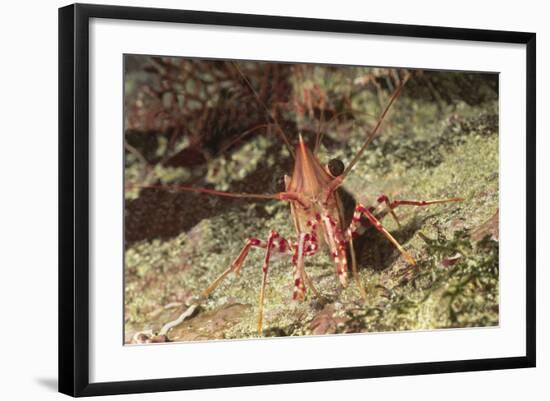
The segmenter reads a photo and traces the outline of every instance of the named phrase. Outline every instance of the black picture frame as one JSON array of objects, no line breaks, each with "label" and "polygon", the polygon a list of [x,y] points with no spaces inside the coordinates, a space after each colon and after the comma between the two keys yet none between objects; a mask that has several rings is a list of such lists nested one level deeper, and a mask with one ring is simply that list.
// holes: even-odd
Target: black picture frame
[{"label": "black picture frame", "polygon": [[[535,205],[536,37],[534,33],[423,26],[256,15],[97,5],[76,4],[59,8],[59,391],[72,396],[85,396],[242,386],[410,375],[534,367],[536,362],[535,279],[536,209]],[[151,21],[328,32],[493,42],[522,44],[526,46],[526,120],[527,144],[526,211],[527,254],[526,291],[526,354],[520,357],[466,360],[374,366],[359,366],[340,368],[255,373],[114,382],[90,383],[89,376],[89,170],[89,69],[89,23],[91,18]]]}]

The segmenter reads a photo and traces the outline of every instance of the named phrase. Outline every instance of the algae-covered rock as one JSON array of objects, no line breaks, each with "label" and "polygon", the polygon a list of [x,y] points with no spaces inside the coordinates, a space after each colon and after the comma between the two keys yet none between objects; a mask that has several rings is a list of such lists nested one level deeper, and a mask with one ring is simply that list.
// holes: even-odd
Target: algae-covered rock
[{"label": "algae-covered rock", "polygon": [[[407,263],[389,241],[374,229],[367,229],[354,243],[360,279],[367,297],[363,299],[353,278],[347,288],[340,287],[331,258],[324,251],[306,258],[306,271],[322,297],[309,290],[304,301],[292,301],[293,271],[290,257],[272,258],[265,295],[263,336],[287,336],[411,330],[499,325],[498,201],[499,197],[498,124],[498,85],[495,77],[479,77],[479,95],[457,86],[457,73],[433,73],[415,74],[388,115],[381,132],[362,157],[343,186],[348,215],[355,201],[374,206],[379,195],[386,194],[392,199],[426,200],[459,197],[464,201],[423,207],[401,206],[396,209],[400,226],[388,214],[382,222],[418,263],[415,267]],[[139,333],[158,333],[164,325],[180,316],[188,307],[200,301],[199,311],[166,333],[169,341],[190,341],[256,337],[258,308],[264,251],[253,248],[238,275],[230,274],[207,300],[200,300],[201,292],[229,266],[250,236],[265,239],[272,228],[288,239],[296,238],[289,205],[280,201],[231,199],[164,189],[160,186],[134,191],[126,201],[125,310],[125,336],[127,343]],[[310,144],[314,142],[316,124],[326,129],[318,155],[323,163],[335,157],[348,164],[374,124],[372,116],[379,115],[392,90],[388,76],[368,69],[315,68],[308,74],[296,67],[288,80],[294,101],[282,118],[291,119]],[[240,146],[228,147],[224,153],[211,156],[202,164],[180,170],[157,167],[134,154],[127,157],[127,180],[136,181],[140,171],[147,171],[147,183],[172,183],[238,192],[274,193],[283,190],[283,175],[292,173],[292,159],[279,136],[273,131],[247,137]],[[301,113],[295,109],[304,104],[303,91],[324,95],[325,117],[314,106]],[[334,117],[348,103],[347,117]],[[287,132],[290,141],[295,142],[297,132]],[[433,92],[420,85],[428,81],[433,87]]]}]

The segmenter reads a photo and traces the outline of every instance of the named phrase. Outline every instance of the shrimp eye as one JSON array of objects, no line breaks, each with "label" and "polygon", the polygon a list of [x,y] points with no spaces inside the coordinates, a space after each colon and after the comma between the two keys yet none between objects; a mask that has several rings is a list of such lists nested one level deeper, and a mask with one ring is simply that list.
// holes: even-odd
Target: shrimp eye
[{"label": "shrimp eye", "polygon": [[340,176],[343,172],[345,167],[343,162],[341,160],[337,159],[333,159],[329,161],[328,165],[328,169],[331,175],[335,177]]}]

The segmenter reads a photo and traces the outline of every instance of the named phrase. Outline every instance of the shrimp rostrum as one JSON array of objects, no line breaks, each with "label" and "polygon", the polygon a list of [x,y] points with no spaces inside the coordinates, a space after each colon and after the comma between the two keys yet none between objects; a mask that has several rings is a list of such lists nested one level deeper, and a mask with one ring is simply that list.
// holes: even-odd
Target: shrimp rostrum
[{"label": "shrimp rostrum", "polygon": [[[201,193],[207,195],[255,200],[268,199],[281,201],[289,204],[295,231],[295,238],[284,238],[274,229],[258,237],[247,238],[240,251],[231,263],[202,293],[202,297],[206,298],[232,273],[239,273],[250,251],[255,247],[264,253],[262,269],[262,279],[258,303],[257,330],[260,336],[263,332],[263,308],[271,258],[277,254],[287,256],[293,267],[293,300],[303,300],[310,289],[316,296],[321,296],[307,272],[307,258],[321,251],[329,252],[334,268],[334,273],[341,286],[346,287],[349,281],[350,271],[363,298],[367,295],[358,275],[355,254],[353,250],[353,241],[362,225],[372,226],[392,244],[410,265],[416,265],[415,259],[392,235],[380,221],[387,213],[397,220],[394,209],[401,205],[424,206],[441,203],[462,201],[461,198],[426,200],[391,200],[387,195],[380,195],[377,199],[378,207],[367,207],[359,203],[355,205],[353,217],[349,225],[345,225],[343,205],[337,190],[343,185],[362,155],[377,135],[385,118],[402,89],[407,79],[405,77],[397,87],[391,96],[372,130],[366,134],[363,144],[346,167],[336,159],[323,166],[318,157],[319,143],[320,139],[318,134],[313,150],[309,148],[300,134],[297,145],[293,147],[271,112],[262,104],[268,117],[275,125],[277,133],[285,143],[294,159],[293,173],[284,177],[285,188],[283,192],[271,194],[238,193],[175,185],[163,187],[169,189]],[[260,103],[260,98],[243,74],[239,71],[242,76]]]}]

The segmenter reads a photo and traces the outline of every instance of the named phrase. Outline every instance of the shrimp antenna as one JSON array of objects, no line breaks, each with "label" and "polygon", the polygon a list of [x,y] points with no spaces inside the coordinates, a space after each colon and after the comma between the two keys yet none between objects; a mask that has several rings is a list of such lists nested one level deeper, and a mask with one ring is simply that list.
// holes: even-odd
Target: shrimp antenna
[{"label": "shrimp antenna", "polygon": [[188,192],[205,194],[213,196],[232,198],[239,198],[261,200],[295,201],[303,205],[301,195],[294,192],[286,192],[288,191],[270,194],[246,193],[219,191],[211,189],[193,187],[181,185],[140,185],[139,188],[144,189],[153,189],[172,190],[178,192]]},{"label": "shrimp antenna", "polygon": [[273,121],[275,126],[276,126],[278,135],[282,138],[289,152],[294,159],[295,157],[294,151],[285,133],[278,122],[274,114],[270,111],[262,100],[257,92],[254,88],[249,80],[244,74],[239,67],[235,61],[231,61],[231,62],[254,95],[259,104],[261,105],[269,119]]},{"label": "shrimp antenna", "polygon": [[385,118],[392,105],[399,95],[402,89],[406,83],[409,77],[408,73],[403,80],[396,89],[392,95],[388,103],[379,118],[374,128],[365,141],[363,145],[346,168],[342,174],[339,178],[341,183],[359,160],[367,148],[377,135],[379,132],[381,125]]},{"label": "shrimp antenna", "polygon": [[214,196],[234,198],[264,199],[270,199],[281,200],[280,194],[267,194],[245,193],[230,192],[224,191],[219,191],[210,189],[193,187],[180,185],[143,185],[139,188],[170,190],[178,192],[184,192],[201,193],[210,195]]}]

